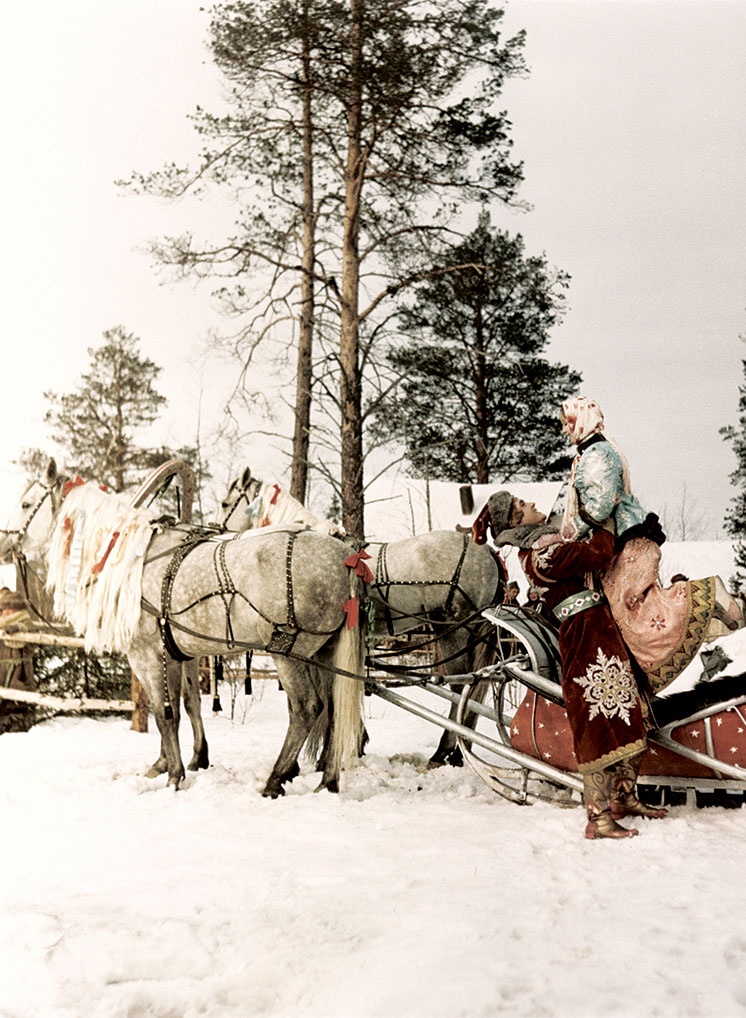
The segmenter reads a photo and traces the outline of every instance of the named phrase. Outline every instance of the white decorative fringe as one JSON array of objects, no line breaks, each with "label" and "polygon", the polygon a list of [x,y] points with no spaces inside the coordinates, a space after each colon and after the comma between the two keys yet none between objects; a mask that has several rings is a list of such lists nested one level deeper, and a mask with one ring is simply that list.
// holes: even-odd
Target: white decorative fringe
[{"label": "white decorative fringe", "polygon": [[115,496],[104,492],[95,484],[89,483],[72,489],[62,504],[53,532],[49,552],[49,572],[47,586],[54,594],[54,607],[56,614],[70,623],[78,635],[84,638],[86,651],[126,653],[139,622],[141,606],[142,574],[145,552],[156,529],[147,511],[132,508]]},{"label": "white decorative fringe", "polygon": [[325,534],[336,535],[342,531],[337,524],[321,519],[305,508],[302,503],[287,492],[268,482],[263,482],[258,495],[248,509],[249,529],[262,526],[265,519],[269,521],[269,525],[297,524]]}]

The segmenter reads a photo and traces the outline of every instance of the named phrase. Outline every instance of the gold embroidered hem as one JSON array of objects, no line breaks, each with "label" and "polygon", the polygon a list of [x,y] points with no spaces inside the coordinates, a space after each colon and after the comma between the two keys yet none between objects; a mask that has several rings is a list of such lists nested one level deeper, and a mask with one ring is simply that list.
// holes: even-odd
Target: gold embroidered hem
[{"label": "gold embroidered hem", "polygon": [[644,752],[647,747],[647,743],[646,739],[640,739],[632,743],[618,747],[611,751],[592,761],[578,764],[578,769],[581,774],[606,768],[622,760],[635,756]]},{"label": "gold embroidered hem", "polygon": [[716,577],[709,577],[686,582],[688,612],[686,628],[678,645],[664,661],[654,666],[645,669],[650,681],[654,693],[658,693],[667,687],[688,665],[696,655],[707,638],[716,605]]}]

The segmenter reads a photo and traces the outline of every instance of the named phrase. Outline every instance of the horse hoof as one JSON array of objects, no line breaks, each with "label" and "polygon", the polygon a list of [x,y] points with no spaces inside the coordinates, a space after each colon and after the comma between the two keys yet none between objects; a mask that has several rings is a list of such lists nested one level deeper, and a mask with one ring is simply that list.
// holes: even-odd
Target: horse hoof
[{"label": "horse hoof", "polygon": [[282,786],[271,786],[267,785],[261,795],[268,798],[275,799],[286,794]]},{"label": "horse hoof", "polygon": [[337,779],[332,779],[327,782],[322,781],[314,791],[318,793],[324,790],[329,791],[327,792],[338,794],[339,792],[339,785]]}]

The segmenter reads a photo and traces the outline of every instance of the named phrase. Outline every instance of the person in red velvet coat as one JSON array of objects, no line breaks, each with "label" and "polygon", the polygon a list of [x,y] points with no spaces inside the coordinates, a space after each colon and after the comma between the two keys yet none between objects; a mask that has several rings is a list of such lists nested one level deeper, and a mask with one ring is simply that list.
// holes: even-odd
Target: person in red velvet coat
[{"label": "person in red velvet coat", "polygon": [[640,762],[646,747],[645,716],[632,661],[611,614],[598,577],[607,569],[615,554],[614,535],[607,530],[597,530],[589,538],[562,543],[555,528],[547,526],[547,517],[530,504],[502,490],[488,500],[491,527],[497,545],[511,544],[520,548],[519,557],[529,582],[542,590],[544,601],[559,621],[559,643],[564,701],[573,735],[575,752],[584,785],[584,796],[587,818],[586,838],[625,838],[639,833],[616,822],[625,816],[664,817],[666,810],[649,808],[639,801],[634,791]]}]

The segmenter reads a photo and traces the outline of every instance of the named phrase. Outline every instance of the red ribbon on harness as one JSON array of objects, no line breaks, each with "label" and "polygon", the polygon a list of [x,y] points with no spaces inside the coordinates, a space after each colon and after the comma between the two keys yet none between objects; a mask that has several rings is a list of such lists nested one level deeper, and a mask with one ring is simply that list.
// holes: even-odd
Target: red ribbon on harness
[{"label": "red ribbon on harness", "polygon": [[66,497],[73,488],[86,484],[85,480],[79,476],[78,476],[73,479],[68,479],[64,484],[62,490],[62,498]]},{"label": "red ribbon on harness", "polygon": [[64,541],[62,553],[64,559],[69,557],[72,541],[72,519],[68,516],[64,516],[62,526],[64,535]]},{"label": "red ribbon on harness", "polygon": [[361,550],[352,554],[344,561],[344,565],[355,571],[356,575],[366,583],[372,582],[374,578],[372,572],[364,562],[371,557],[365,550]]},{"label": "red ribbon on harness", "polygon": [[344,603],[343,608],[347,617],[346,620],[346,627],[348,630],[356,628],[358,626],[359,618],[359,605],[357,597],[353,595]]},{"label": "red ribbon on harness", "polygon": [[104,554],[98,563],[93,566],[92,571],[93,575],[100,573],[103,569],[110,554],[116,542],[120,535],[120,531],[115,531]]},{"label": "red ribbon on harness", "polygon": [[281,490],[281,489],[277,484],[273,484],[273,494],[269,504],[274,506],[277,502],[277,499]]}]

